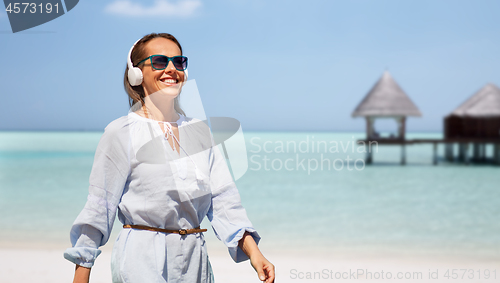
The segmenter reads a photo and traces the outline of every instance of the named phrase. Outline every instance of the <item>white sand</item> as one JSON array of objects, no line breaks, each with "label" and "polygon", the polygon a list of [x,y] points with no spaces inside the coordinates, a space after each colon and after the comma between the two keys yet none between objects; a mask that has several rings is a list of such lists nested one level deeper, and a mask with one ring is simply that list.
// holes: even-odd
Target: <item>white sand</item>
[{"label": "white sand", "polygon": [[[465,258],[440,258],[428,256],[412,257],[369,255],[357,255],[349,253],[330,255],[308,252],[275,252],[266,252],[266,257],[276,266],[278,282],[324,282],[345,281],[366,282],[473,282],[500,282],[500,260],[492,260]],[[0,248],[0,283],[36,282],[41,283],[73,282],[74,265],[63,258],[64,247],[49,247],[45,249],[14,247],[8,249],[4,243]],[[236,265],[232,260],[226,250],[217,247],[209,250],[210,259],[214,272],[215,278],[217,283],[250,282],[260,282],[248,261]],[[102,248],[102,252],[92,270],[90,283],[111,283],[110,266],[111,245]],[[421,272],[421,279],[395,279],[398,271],[403,276],[419,276],[417,272]],[[372,272],[372,279],[357,275],[362,271]],[[489,270],[492,277],[496,268],[496,278],[484,279],[485,272]],[[373,279],[378,276],[382,276],[382,270],[385,278],[391,271],[392,279]],[[435,275],[437,270],[438,279],[429,279],[429,269]],[[468,279],[470,270],[474,270],[474,278]],[[449,270],[450,280],[444,277],[446,270]],[[454,268],[458,279],[452,279]],[[467,269],[463,279],[461,278],[464,271],[459,269]],[[316,279],[305,280],[308,275]],[[344,276],[344,279],[336,279],[335,276]],[[482,273],[480,279],[478,271]]]}]

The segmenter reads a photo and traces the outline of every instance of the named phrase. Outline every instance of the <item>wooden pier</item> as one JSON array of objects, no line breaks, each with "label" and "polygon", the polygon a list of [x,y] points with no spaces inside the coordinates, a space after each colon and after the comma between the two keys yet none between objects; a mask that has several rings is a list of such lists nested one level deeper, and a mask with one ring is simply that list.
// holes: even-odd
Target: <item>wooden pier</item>
[{"label": "wooden pier", "polygon": [[[366,121],[366,139],[357,141],[368,146],[365,163],[370,165],[373,161],[373,152],[370,146],[375,143],[379,145],[396,145],[401,147],[401,165],[407,164],[406,149],[407,145],[433,143],[433,164],[438,164],[438,144],[444,144],[444,159],[449,162],[472,163],[492,163],[500,165],[500,88],[492,84],[487,84],[444,118],[444,139],[405,139],[407,117],[411,116],[420,117],[421,113],[417,107],[387,71],[386,71],[359,104],[351,115],[355,117],[364,117]],[[388,137],[383,137],[375,130],[375,122],[379,119],[394,119],[397,125],[396,134],[392,134]],[[488,159],[486,152],[487,145],[493,145],[493,156]],[[458,153],[456,157],[454,147],[458,147]]]},{"label": "wooden pier", "polygon": [[[444,159],[449,162],[455,162],[467,164],[474,163],[492,163],[500,166],[500,139],[496,138],[456,138],[434,139],[413,139],[409,140],[397,139],[391,139],[383,138],[381,139],[358,140],[358,144],[373,145],[373,144],[382,145],[392,145],[401,146],[401,156],[400,161],[401,165],[405,165],[407,161],[406,154],[406,146],[416,144],[433,144],[433,154],[432,161],[434,165],[438,165],[438,144],[444,144],[445,148]],[[367,150],[366,154],[365,163],[370,165],[373,161],[373,150]],[[486,147],[488,144],[493,145],[493,154],[489,159],[486,155]],[[458,153],[455,157],[455,147],[458,147]]]}]

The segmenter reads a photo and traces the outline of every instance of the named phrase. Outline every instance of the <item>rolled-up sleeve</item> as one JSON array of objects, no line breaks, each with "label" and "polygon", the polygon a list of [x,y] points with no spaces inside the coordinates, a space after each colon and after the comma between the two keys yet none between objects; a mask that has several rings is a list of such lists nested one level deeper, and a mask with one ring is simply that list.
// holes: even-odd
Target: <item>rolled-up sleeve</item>
[{"label": "rolled-up sleeve", "polygon": [[97,147],[89,180],[90,185],[87,201],[83,209],[77,217],[71,229],[70,236],[72,247],[65,251],[64,256],[67,260],[84,267],[92,267],[96,258],[101,252],[98,248],[104,245],[108,241],[114,222],[117,208],[127,180],[129,169],[129,162],[128,153],[123,138],[128,138],[128,134],[119,133],[118,130],[108,125]]},{"label": "rolled-up sleeve", "polygon": [[242,206],[240,196],[235,183],[232,178],[224,158],[217,146],[213,146],[211,150],[210,163],[210,180],[212,191],[212,202],[209,210],[207,216],[210,221],[216,235],[227,247],[232,258],[236,262],[246,261],[248,257],[238,246],[239,241],[243,236],[245,231],[249,232],[258,245],[260,238],[247,216],[246,211]]}]

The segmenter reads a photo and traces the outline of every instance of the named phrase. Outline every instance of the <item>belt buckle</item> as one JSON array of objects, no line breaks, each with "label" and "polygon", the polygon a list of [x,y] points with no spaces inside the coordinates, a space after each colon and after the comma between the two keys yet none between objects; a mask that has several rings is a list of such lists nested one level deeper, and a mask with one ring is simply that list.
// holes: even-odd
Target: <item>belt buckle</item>
[{"label": "belt buckle", "polygon": [[181,235],[186,235],[187,234],[187,230],[185,229],[181,229],[177,232]]}]

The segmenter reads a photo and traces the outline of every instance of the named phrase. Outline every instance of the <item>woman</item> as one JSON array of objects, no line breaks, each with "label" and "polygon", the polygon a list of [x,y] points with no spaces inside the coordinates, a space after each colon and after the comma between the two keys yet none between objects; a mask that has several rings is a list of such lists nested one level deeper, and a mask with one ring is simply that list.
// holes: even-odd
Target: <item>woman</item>
[{"label": "woman", "polygon": [[152,33],[139,40],[130,50],[124,81],[131,105],[130,113],[111,122],[106,128],[97,148],[90,177],[89,195],[86,205],[73,224],[71,231],[72,248],[66,250],[64,257],[76,264],[74,282],[88,282],[91,268],[100,252],[98,248],[108,241],[117,209],[119,218],[124,225],[114,244],[111,261],[113,282],[214,282],[202,231],[199,226],[205,216],[209,218],[216,234],[227,246],[234,261],[239,262],[249,258],[260,279],[267,283],[274,282],[274,266],[264,258],[257,246],[260,237],[252,226],[241,204],[239,195],[223,157],[216,146],[206,125],[199,120],[187,118],[179,105],[178,98],[182,85],[187,79],[187,58],[182,55],[182,49],[175,37],[166,33]]}]

